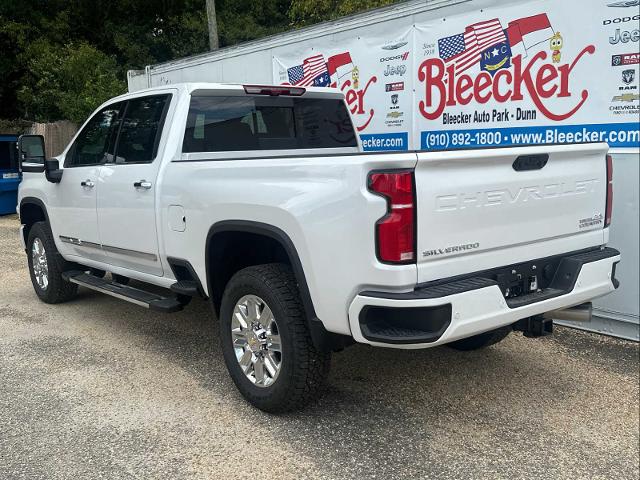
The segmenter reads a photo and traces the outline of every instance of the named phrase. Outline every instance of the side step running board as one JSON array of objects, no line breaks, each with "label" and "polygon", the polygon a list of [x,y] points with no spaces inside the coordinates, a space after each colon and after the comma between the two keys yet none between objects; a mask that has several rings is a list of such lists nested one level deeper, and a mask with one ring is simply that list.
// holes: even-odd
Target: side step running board
[{"label": "side step running board", "polygon": [[180,280],[170,286],[171,291],[175,293],[180,295],[184,295],[190,297],[194,297],[203,296],[200,291],[199,287],[198,282],[191,280]]},{"label": "side step running board", "polygon": [[69,271],[62,274],[63,278],[67,281],[129,302],[149,309],[168,313],[182,310],[184,305],[175,297],[165,297],[160,295],[136,288],[109,281],[81,271]]}]

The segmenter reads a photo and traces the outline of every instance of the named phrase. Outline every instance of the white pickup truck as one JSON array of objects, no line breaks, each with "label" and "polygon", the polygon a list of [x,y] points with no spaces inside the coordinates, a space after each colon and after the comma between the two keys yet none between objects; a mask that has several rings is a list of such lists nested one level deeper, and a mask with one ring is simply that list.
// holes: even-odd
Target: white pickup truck
[{"label": "white pickup truck", "polygon": [[96,110],[63,153],[54,159],[45,159],[42,137],[22,136],[18,145],[23,175],[18,204],[23,240],[34,290],[43,302],[57,303],[73,299],[79,285],[161,312],[179,311],[192,297],[209,298],[219,320],[222,349],[230,375],[246,400],[261,409],[276,413],[298,408],[316,396],[328,373],[331,353],[355,342],[394,348],[423,348],[446,344],[465,350],[500,342],[513,329],[532,337],[551,333],[553,318],[583,318],[590,315],[589,300],[615,290],[619,252],[607,246],[612,204],[612,164],[605,144],[555,145],[464,151],[363,153],[341,92],[331,89],[194,83],[155,88],[114,98]]}]

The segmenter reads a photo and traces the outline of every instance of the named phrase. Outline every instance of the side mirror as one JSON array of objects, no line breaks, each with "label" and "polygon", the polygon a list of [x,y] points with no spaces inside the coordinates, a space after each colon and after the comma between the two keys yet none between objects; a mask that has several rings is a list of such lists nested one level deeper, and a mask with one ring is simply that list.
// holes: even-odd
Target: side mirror
[{"label": "side mirror", "polygon": [[26,172],[41,173],[45,171],[45,152],[44,139],[42,135],[21,135],[18,139],[17,145],[20,170]]},{"label": "side mirror", "polygon": [[56,183],[60,183],[63,174],[63,170],[59,168],[59,160],[45,160],[45,172],[46,178],[49,182]]},{"label": "side mirror", "polygon": [[62,178],[63,170],[60,169],[58,160],[46,160],[45,153],[44,137],[41,135],[21,135],[18,139],[17,145],[21,171],[26,172],[40,173],[44,172],[47,180],[53,183],[59,183]]}]

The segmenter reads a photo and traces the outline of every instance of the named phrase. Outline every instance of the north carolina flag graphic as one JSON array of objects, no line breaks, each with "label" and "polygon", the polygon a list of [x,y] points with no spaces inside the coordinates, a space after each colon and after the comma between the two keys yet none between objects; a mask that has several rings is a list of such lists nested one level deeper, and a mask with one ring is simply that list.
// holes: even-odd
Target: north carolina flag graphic
[{"label": "north carolina flag graphic", "polygon": [[523,58],[527,56],[527,50],[543,42],[547,41],[554,35],[554,31],[546,13],[523,18],[509,22],[506,33],[513,55],[522,54]]},{"label": "north carolina flag graphic", "polygon": [[339,53],[328,58],[327,63],[327,68],[329,76],[331,77],[332,81],[340,82],[342,78],[350,74],[353,70],[354,66],[349,52]]}]

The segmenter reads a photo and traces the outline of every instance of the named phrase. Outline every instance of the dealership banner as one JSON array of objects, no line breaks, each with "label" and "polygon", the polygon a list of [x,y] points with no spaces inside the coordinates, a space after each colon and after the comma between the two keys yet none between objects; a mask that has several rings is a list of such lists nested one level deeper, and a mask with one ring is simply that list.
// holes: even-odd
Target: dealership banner
[{"label": "dealership banner", "polygon": [[413,63],[411,59],[413,47],[413,29],[407,29],[405,33],[393,38],[373,38],[355,37],[348,42],[338,45],[315,45],[303,52],[283,52],[273,56],[274,83],[304,86],[322,86],[339,88],[343,93],[365,150],[409,150],[413,128]]},{"label": "dealership banner", "polygon": [[273,53],[273,80],[280,84],[331,86],[342,90],[366,150],[430,150],[518,145],[594,142],[604,141],[614,148],[640,147],[640,89],[640,18],[638,0],[617,0],[562,1],[542,0],[488,8],[416,25],[402,35],[391,38],[355,38],[347,43],[310,45],[307,51],[288,52],[284,47]]},{"label": "dealership banner", "polygon": [[605,0],[583,1],[545,1],[525,3],[453,18],[416,27],[416,106],[417,147],[426,150],[528,144],[606,141],[613,147],[637,147],[640,112],[640,92],[638,88],[639,45],[638,2]]}]

